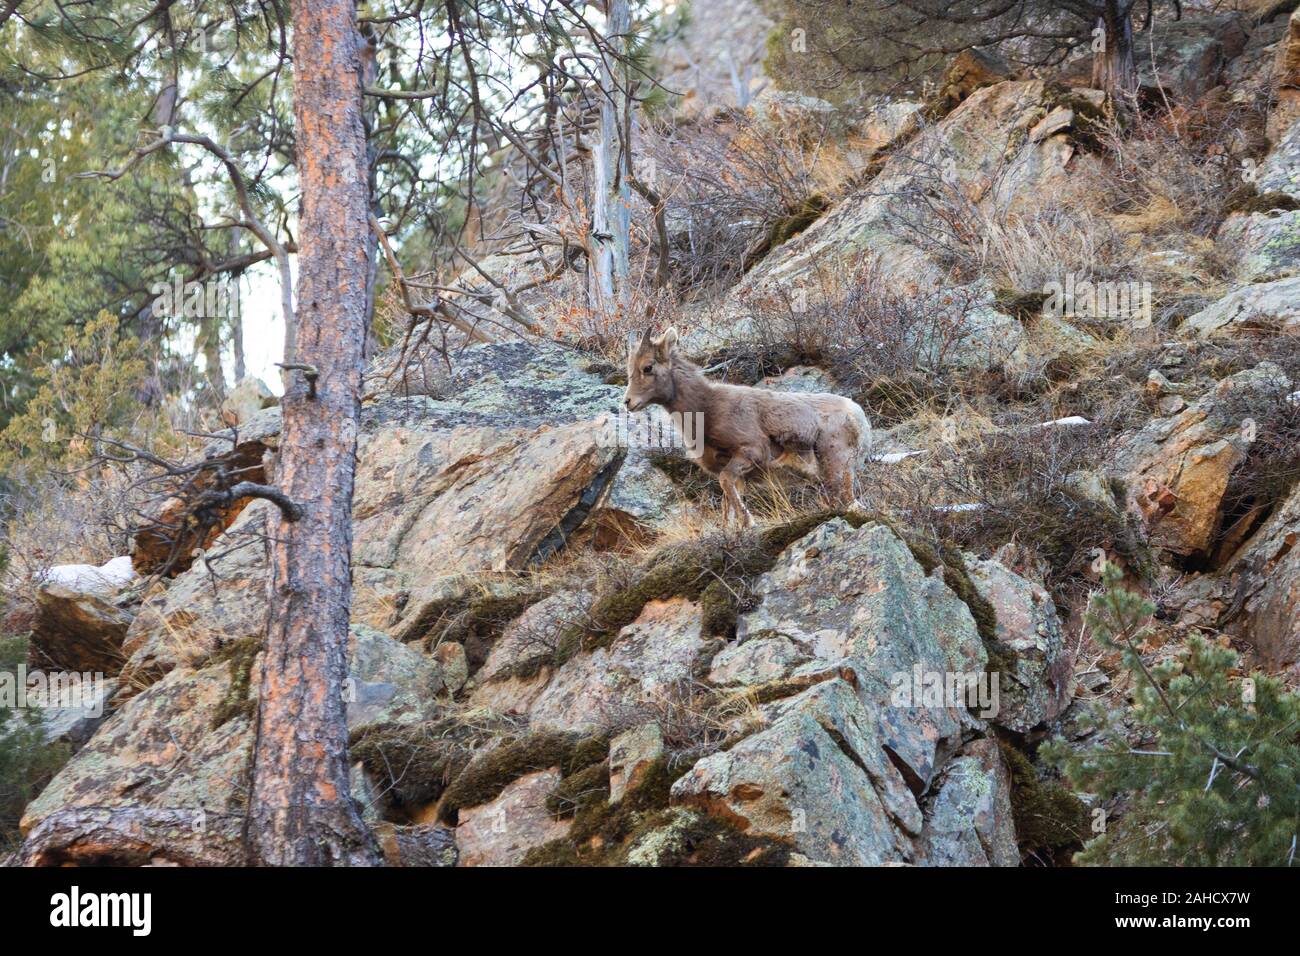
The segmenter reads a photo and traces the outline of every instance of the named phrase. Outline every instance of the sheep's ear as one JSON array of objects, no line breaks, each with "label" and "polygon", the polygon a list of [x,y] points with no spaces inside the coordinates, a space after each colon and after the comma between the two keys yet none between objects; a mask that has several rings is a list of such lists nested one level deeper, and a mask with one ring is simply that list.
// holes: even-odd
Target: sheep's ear
[{"label": "sheep's ear", "polygon": [[629,356],[635,355],[638,350],[641,338],[635,330],[628,332],[627,339],[627,351]]},{"label": "sheep's ear", "polygon": [[670,327],[656,342],[656,349],[658,356],[662,359],[667,359],[671,354],[678,340],[678,334],[675,327]]}]

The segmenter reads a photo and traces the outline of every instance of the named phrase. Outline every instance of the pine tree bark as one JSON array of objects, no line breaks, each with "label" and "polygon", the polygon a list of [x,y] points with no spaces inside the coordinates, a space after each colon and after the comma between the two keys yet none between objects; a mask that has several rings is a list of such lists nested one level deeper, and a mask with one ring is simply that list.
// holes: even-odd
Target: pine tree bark
[{"label": "pine tree bark", "polygon": [[277,483],[304,510],[296,522],[270,517],[272,579],[247,832],[251,860],[264,865],[351,865],[380,863],[378,851],[350,796],[344,700],[351,591],[351,506],[365,334],[365,301],[369,254],[365,144],[362,119],[362,42],[354,24],[352,0],[291,0],[297,164],[302,195],[294,362],[314,366],[315,375],[293,372],[282,404],[284,415]]}]

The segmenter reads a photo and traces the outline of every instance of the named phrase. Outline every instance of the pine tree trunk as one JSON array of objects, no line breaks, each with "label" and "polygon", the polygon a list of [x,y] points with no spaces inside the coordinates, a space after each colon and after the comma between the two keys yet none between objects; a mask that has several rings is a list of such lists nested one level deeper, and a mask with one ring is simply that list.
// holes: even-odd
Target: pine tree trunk
[{"label": "pine tree trunk", "polygon": [[[593,154],[592,241],[594,260],[590,269],[591,295],[596,311],[608,320],[625,303],[630,225],[630,181],[627,151],[620,148],[619,132],[626,118],[627,99],[615,77],[625,72],[617,59],[605,56],[602,63],[601,78],[601,134]],[[630,31],[630,16],[627,0],[607,0],[606,35],[614,54],[625,52],[625,35]]]},{"label": "pine tree trunk", "polygon": [[352,0],[291,0],[297,161],[303,199],[300,219],[295,361],[314,366],[318,374],[313,390],[302,371],[292,372],[282,406],[285,411],[277,483],[303,507],[303,517],[290,524],[277,514],[270,519],[272,576],[247,836],[252,861],[269,865],[374,864],[381,859],[350,795],[344,700],[351,591],[351,510],[365,327],[365,293],[369,251],[361,76],[361,40],[354,25]]}]

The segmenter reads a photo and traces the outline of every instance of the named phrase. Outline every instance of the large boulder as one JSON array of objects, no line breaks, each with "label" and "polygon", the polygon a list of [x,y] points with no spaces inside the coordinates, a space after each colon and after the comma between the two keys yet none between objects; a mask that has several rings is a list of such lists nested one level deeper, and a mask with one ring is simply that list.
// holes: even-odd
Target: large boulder
[{"label": "large boulder", "polygon": [[[518,342],[466,348],[453,374],[430,380],[430,391],[456,393],[454,402],[430,396],[375,393],[363,406],[353,507],[353,621],[377,627],[408,641],[421,638],[436,610],[472,589],[476,574],[521,570],[561,548],[594,515],[617,513],[630,522],[653,523],[671,483],[658,472],[614,483],[625,453],[611,440],[600,416],[618,404],[618,391],[582,369],[570,350]],[[254,500],[167,590],[151,599],[128,633],[124,645],[134,686],[143,686],[178,664],[198,664],[220,644],[261,634],[266,623],[267,502]],[[278,417],[258,416],[258,441],[272,443]]]},{"label": "large boulder", "polygon": [[999,670],[999,703],[994,722],[1013,731],[1024,733],[1059,716],[1068,704],[1072,661],[1065,645],[1061,626],[1052,597],[1044,588],[1016,574],[997,561],[967,557],[966,566],[973,584],[995,612],[997,645],[1004,655],[1009,655],[1006,669]]},{"label": "large boulder", "polygon": [[30,642],[31,664],[44,669],[113,674],[120,671],[124,657],[122,646],[134,616],[122,594],[136,577],[130,557],[122,556],[99,566],[83,564],[54,566],[44,573],[36,583],[36,611]]},{"label": "large boulder", "polygon": [[1201,337],[1262,329],[1292,330],[1300,326],[1300,208],[1300,119],[1293,124],[1256,170],[1249,210],[1229,215],[1219,230],[1218,238],[1234,249],[1239,258],[1236,275],[1241,284],[1185,321],[1184,329]]},{"label": "large boulder", "polygon": [[113,699],[119,687],[118,680],[106,679],[60,686],[41,711],[41,728],[46,740],[68,743],[75,749],[83,745],[111,714]]},{"label": "large boulder", "polygon": [[133,620],[131,612],[98,593],[77,590],[57,584],[43,584],[36,589],[36,616],[30,641],[30,655],[33,664],[44,669],[110,674],[116,674],[121,670],[124,658],[123,644]]},{"label": "large boulder", "polygon": [[363,444],[354,499],[354,560],[361,565],[400,572],[405,576],[409,596],[393,631],[407,641],[421,636],[431,609],[446,598],[449,577],[476,572],[519,570],[562,546],[566,538],[587,516],[619,464],[618,450],[601,441],[601,428],[588,423],[520,429],[486,425],[468,425],[432,430],[427,419],[417,424],[388,426],[368,437]]},{"label": "large boulder", "polygon": [[1215,17],[1189,16],[1178,19],[1154,19],[1149,37],[1143,33],[1135,47],[1135,58],[1138,68],[1140,87],[1155,95],[1163,94],[1173,100],[1192,102],[1221,83],[1224,68],[1245,49],[1248,35],[1242,19],[1236,14]]},{"label": "large boulder", "polygon": [[455,834],[460,866],[509,866],[519,864],[529,849],[565,836],[572,822],[558,820],[547,808],[547,799],[561,782],[560,768],[549,768],[522,776],[508,785],[492,800],[474,807],[460,809]]},{"label": "large boulder", "polygon": [[122,649],[128,658],[124,673],[129,689],[140,689],[177,666],[201,664],[220,646],[246,639],[259,639],[265,633],[267,600],[267,543],[265,521],[273,505],[260,499],[247,506],[226,531],[207,550],[214,558],[198,560],[173,580],[168,588],[147,598],[128,630]]},{"label": "large boulder", "polygon": [[1186,614],[1232,633],[1251,646],[1259,662],[1270,669],[1291,668],[1300,663],[1300,487],[1296,487],[1273,511],[1256,532],[1227,562],[1219,575],[1206,577],[1197,582],[1185,609]]},{"label": "large boulder", "polygon": [[1274,281],[1248,284],[1235,289],[1186,320],[1182,328],[1201,337],[1256,331],[1291,333],[1300,328],[1300,276],[1292,276]]},{"label": "large boulder", "polygon": [[937,794],[929,804],[917,862],[926,866],[1018,866],[1020,861],[1011,805],[1011,783],[1009,773],[995,740],[986,738],[971,742],[964,752],[946,765],[939,781]]},{"label": "large boulder", "polygon": [[449,366],[440,353],[412,350],[402,368],[397,367],[402,356],[397,349],[377,356],[367,374],[366,387],[374,413],[367,415],[375,421],[411,417],[400,404],[386,406],[390,399],[425,396],[447,402],[447,406],[433,406],[445,416],[457,409],[489,418],[500,416],[518,425],[565,424],[615,412],[621,407],[620,389],[605,384],[602,375],[593,370],[591,360],[579,352],[551,342],[513,340],[471,346],[456,352]]},{"label": "large boulder", "polygon": [[[740,302],[778,286],[801,287],[806,279],[809,298],[821,294],[816,270],[851,264],[868,251],[879,259],[881,277],[900,293],[952,285],[952,276],[927,247],[917,244],[927,225],[935,226],[923,197],[946,188],[981,207],[1010,201],[1018,208],[1049,202],[1069,180],[1066,165],[1073,151],[1064,131],[1033,141],[1028,133],[1060,104],[1060,95],[1042,81],[1013,81],[980,88],[941,122],[924,130],[886,162],[875,180],[846,198],[798,236],[781,245],[756,266],[732,292]],[[900,220],[916,225],[916,230],[900,227]]]},{"label": "large boulder", "polygon": [[692,806],[732,821],[747,833],[787,841],[811,861],[845,865],[878,865],[888,862],[910,862],[913,840],[922,830],[922,813],[902,776],[889,759],[881,742],[887,735],[878,717],[846,681],[836,679],[818,684],[795,697],[763,707],[769,726],[728,749],[702,759],[672,787],[672,802]]},{"label": "large boulder", "polygon": [[[1230,317],[1238,322],[1250,319],[1250,309],[1264,316],[1275,314],[1285,320],[1294,320],[1294,308],[1287,309],[1285,291],[1293,286],[1270,284],[1300,274],[1300,124],[1298,120],[1254,172],[1253,195],[1248,199],[1248,210],[1231,214],[1219,229],[1218,239],[1235,249],[1239,259],[1235,277],[1241,282],[1252,284],[1233,291],[1228,298],[1235,311]],[[1195,318],[1190,327],[1202,333],[1216,331],[1223,326],[1228,305],[1215,304]]]},{"label": "large boulder", "polygon": [[581,652],[562,665],[526,710],[532,726],[548,729],[569,730],[592,730],[612,725],[692,675],[695,663],[709,643],[700,635],[702,616],[698,603],[682,599],[648,602],[636,620],[622,629],[609,646]]},{"label": "large boulder", "polygon": [[253,419],[262,410],[278,404],[278,399],[261,379],[254,376],[246,376],[228,393],[221,405],[220,411],[223,422],[229,426],[241,426]]},{"label": "large boulder", "polygon": [[[52,814],[75,808],[125,809],[145,807],[190,813],[197,827],[205,815],[239,814],[244,799],[251,732],[247,714],[235,714],[222,707],[235,695],[248,690],[231,672],[253,663],[219,662],[197,671],[177,669],[130,700],[112,716],[27,807],[20,826],[25,835]],[[218,724],[219,715],[229,717]]]},{"label": "large boulder", "polygon": [[836,285],[825,276],[846,276],[870,258],[874,263],[874,275],[892,294],[924,298],[923,310],[939,315],[931,329],[916,331],[918,360],[928,366],[1023,366],[1026,333],[1017,319],[1002,312],[993,288],[951,264],[952,240],[944,240],[952,226],[937,210],[946,207],[958,216],[1026,217],[1070,203],[1074,186],[1068,166],[1076,150],[1071,136],[1097,118],[1101,107],[1085,92],[1068,92],[1039,80],[1001,82],[976,90],[943,120],[926,128],[889,155],[875,179],[843,199],[805,231],[772,251],[732,290],[729,301],[737,308],[759,310],[794,294],[814,301]]},{"label": "large boulder", "polygon": [[1266,362],[1228,378],[1176,415],[1154,419],[1137,433],[1127,437],[1115,454],[1112,472],[1125,481],[1128,508],[1145,524],[1153,545],[1183,556],[1208,555],[1216,541],[1222,523],[1224,498],[1235,470],[1246,460],[1252,436],[1250,421],[1253,410],[1267,407],[1291,389],[1291,382],[1275,363]]},{"label": "large boulder", "polygon": [[787,548],[771,571],[753,586],[759,607],[741,617],[736,631],[742,641],[782,637],[813,660],[805,669],[824,669],[828,663],[846,663],[861,677],[860,695],[879,715],[885,746],[922,787],[932,779],[943,740],[957,735],[972,722],[963,703],[942,702],[938,706],[897,695],[899,688],[911,688],[915,677],[977,677],[983,673],[988,658],[970,609],[944,582],[941,574],[928,574],[906,546],[889,528],[873,522],[856,529],[839,517],[824,524]]},{"label": "large boulder", "polygon": [[[1233,213],[1220,228],[1218,238],[1235,248],[1239,259],[1236,276],[1240,282],[1253,284],[1270,283],[1300,274],[1300,210],[1283,208],[1277,204],[1271,209],[1247,213]],[[1290,312],[1274,290],[1250,290],[1235,289],[1236,297],[1208,314],[1199,314],[1189,328],[1197,330],[1216,331],[1233,318],[1249,320],[1251,310],[1261,317],[1271,315],[1289,316]],[[1274,287],[1281,290],[1293,287],[1288,285]],[[1236,310],[1230,316],[1225,314],[1230,309]]]}]

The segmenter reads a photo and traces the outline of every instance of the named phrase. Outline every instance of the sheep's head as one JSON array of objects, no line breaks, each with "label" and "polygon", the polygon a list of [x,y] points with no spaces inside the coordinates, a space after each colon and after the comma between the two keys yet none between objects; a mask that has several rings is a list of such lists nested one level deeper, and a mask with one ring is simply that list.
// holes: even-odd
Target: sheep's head
[{"label": "sheep's head", "polygon": [[638,411],[651,404],[667,405],[676,395],[671,369],[671,357],[677,341],[677,331],[670,327],[663,335],[657,338],[652,338],[648,329],[639,339],[635,332],[629,334],[628,343],[627,386],[623,402],[629,411]]}]

